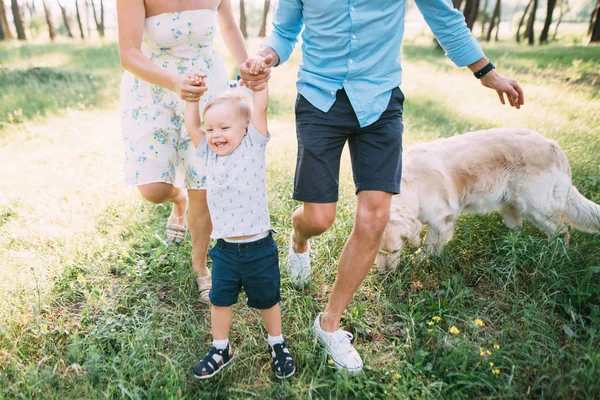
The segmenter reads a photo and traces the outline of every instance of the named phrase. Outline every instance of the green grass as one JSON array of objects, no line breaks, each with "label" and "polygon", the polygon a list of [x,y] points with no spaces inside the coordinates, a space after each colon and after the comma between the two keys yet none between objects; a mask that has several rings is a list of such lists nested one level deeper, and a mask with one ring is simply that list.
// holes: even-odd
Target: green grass
[{"label": "green grass", "polygon": [[[60,121],[89,136],[78,142],[67,136],[73,155],[68,168],[90,168],[88,174],[99,177],[107,175],[106,182],[87,181],[65,186],[62,193],[10,190],[0,204],[0,262],[23,279],[0,293],[0,398],[215,398],[356,399],[379,398],[599,398],[600,390],[600,236],[574,232],[567,248],[559,237],[549,239],[528,223],[522,232],[509,232],[496,215],[462,217],[457,224],[456,234],[441,256],[424,260],[407,249],[396,273],[373,270],[359,289],[343,318],[343,328],[352,332],[367,369],[354,379],[331,369],[308,329],[324,306],[335,277],[336,262],[352,225],[355,202],[348,159],[343,160],[338,219],[332,228],[313,242],[313,283],[304,291],[294,291],[285,275],[282,282],[284,332],[298,364],[297,376],[282,383],[273,377],[266,349],[266,334],[258,313],[245,307],[243,298],[235,308],[231,339],[237,360],[222,374],[209,382],[196,381],[190,369],[210,344],[209,311],[199,300],[190,265],[190,245],[166,247],[162,228],[170,208],[146,204],[117,185],[120,135],[116,126],[101,122],[119,118],[111,82],[118,81],[119,73],[114,44],[99,46],[34,46],[28,50],[0,47],[0,56],[9,72],[29,68],[27,57],[44,60],[53,73],[68,67],[77,76],[97,75],[107,97],[94,107],[108,108],[101,113],[84,110],[52,116],[7,126],[0,150],[48,166],[50,182],[65,167],[53,160],[53,153],[40,159],[33,156],[41,149],[61,146]],[[600,48],[568,48],[535,50],[505,45],[487,51],[495,60],[502,59],[525,88],[528,103],[520,112],[500,106],[495,95],[480,87],[468,72],[449,68],[445,59],[428,47],[404,46],[406,144],[493,126],[524,126],[557,140],[571,161],[575,183],[582,193],[600,204],[600,100],[593,88],[595,76],[587,66],[600,58]],[[297,54],[273,74],[271,118],[272,141],[269,148],[269,192],[271,216],[282,260],[286,253],[291,211],[297,204],[290,199],[294,167],[293,101],[296,89],[292,87],[298,61]],[[570,67],[569,54],[587,67],[577,84],[563,79]],[[53,228],[73,219],[73,209],[82,217],[74,224],[57,233]],[[49,80],[61,97],[61,81],[53,75]],[[47,222],[34,211],[42,206],[51,219]],[[39,258],[44,261],[42,269],[24,261]],[[95,137],[107,138],[94,142],[89,150],[83,144]],[[478,328],[473,321],[479,317],[486,325]],[[25,181],[32,174],[17,170]],[[100,53],[109,58],[94,63]],[[11,139],[24,138],[23,145]]]}]

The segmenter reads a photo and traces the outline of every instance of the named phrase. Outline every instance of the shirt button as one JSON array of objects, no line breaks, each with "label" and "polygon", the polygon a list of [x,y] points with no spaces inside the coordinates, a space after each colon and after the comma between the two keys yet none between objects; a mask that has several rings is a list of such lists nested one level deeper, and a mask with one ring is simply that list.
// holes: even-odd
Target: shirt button
[{"label": "shirt button", "polygon": [[352,64],[353,62],[353,61],[351,58],[349,61],[349,64]]},{"label": "shirt button", "polygon": [[354,33],[352,36],[352,39],[356,39],[356,35]]},{"label": "shirt button", "polygon": [[335,91],[332,91],[330,92],[333,97],[335,95]]},{"label": "shirt button", "polygon": [[344,79],[344,83],[347,83],[348,80],[346,79]]},{"label": "shirt button", "polygon": [[352,6],[350,9],[350,11],[355,11],[355,7]]}]

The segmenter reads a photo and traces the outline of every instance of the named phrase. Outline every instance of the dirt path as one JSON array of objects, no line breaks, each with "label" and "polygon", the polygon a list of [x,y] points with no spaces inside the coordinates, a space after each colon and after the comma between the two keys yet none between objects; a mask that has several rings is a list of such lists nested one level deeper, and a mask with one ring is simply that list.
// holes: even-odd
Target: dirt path
[{"label": "dirt path", "polygon": [[42,283],[56,273],[58,254],[65,255],[77,251],[77,238],[95,228],[100,213],[112,204],[124,203],[134,207],[140,202],[136,192],[123,184],[122,160],[123,146],[119,124],[118,110],[68,111],[65,115],[49,117],[38,123],[31,122],[9,129],[0,141],[0,169],[2,176],[0,183],[0,276],[0,298],[4,298],[7,292],[16,289],[30,289],[36,286],[34,276]]}]

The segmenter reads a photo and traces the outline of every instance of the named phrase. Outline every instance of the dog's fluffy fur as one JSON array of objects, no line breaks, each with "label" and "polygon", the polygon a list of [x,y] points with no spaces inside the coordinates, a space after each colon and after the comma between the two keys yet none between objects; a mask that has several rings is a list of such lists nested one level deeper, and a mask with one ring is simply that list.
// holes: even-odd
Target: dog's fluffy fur
[{"label": "dog's fluffy fur", "polygon": [[588,232],[600,232],[600,207],[581,195],[571,182],[571,173],[567,158],[556,142],[547,139],[535,132],[524,129],[492,129],[468,133],[412,146],[403,154],[403,175],[400,194],[392,197],[390,219],[383,236],[377,261],[378,267],[396,269],[399,253],[407,242],[410,247],[420,247],[420,235],[423,225],[427,225],[427,234],[424,240],[424,246],[427,253],[440,253],[445,244],[452,238],[455,223],[461,212],[478,212],[483,213],[498,211],[508,228],[521,228],[524,217],[550,235],[567,232],[567,225]]}]

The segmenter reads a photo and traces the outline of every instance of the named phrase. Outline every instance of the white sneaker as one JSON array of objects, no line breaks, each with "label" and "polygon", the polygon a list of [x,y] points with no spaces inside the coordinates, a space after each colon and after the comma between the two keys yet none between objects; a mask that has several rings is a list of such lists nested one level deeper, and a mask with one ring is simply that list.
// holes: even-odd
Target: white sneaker
[{"label": "white sneaker", "polygon": [[296,253],[293,248],[293,238],[291,233],[290,238],[290,243],[288,256],[286,266],[286,270],[290,277],[293,285],[299,288],[303,288],[310,282],[311,278],[310,251],[310,243],[308,250],[303,253]]},{"label": "white sneaker", "polygon": [[317,317],[313,325],[313,332],[321,345],[325,347],[330,358],[339,371],[345,370],[351,375],[357,375],[362,371],[363,363],[361,357],[351,343],[353,335],[346,331],[339,329],[331,333],[323,331],[321,327],[320,321],[322,314],[321,312]]}]

